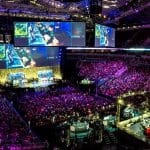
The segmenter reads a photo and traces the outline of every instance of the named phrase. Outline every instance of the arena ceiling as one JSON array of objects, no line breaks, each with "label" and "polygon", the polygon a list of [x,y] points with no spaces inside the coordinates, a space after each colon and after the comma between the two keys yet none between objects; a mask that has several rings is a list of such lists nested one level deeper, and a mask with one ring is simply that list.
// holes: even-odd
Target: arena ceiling
[{"label": "arena ceiling", "polygon": [[[89,23],[97,23],[108,24],[116,26],[136,25],[145,24],[149,24],[150,22],[150,1],[148,0],[93,0],[40,0],[0,0],[0,16],[6,16],[32,18],[50,19],[56,20],[54,19],[65,20],[74,20],[85,21]],[[97,5],[98,10],[94,10],[95,8],[91,11],[91,4]]]}]

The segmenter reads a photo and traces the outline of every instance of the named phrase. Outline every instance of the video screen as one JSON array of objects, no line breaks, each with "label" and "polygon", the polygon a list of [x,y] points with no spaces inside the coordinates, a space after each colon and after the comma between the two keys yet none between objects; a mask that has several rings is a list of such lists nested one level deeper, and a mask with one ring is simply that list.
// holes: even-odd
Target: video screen
[{"label": "video screen", "polygon": [[85,23],[81,22],[15,22],[14,25],[14,40],[15,46],[85,46]]},{"label": "video screen", "polygon": [[5,44],[0,44],[0,60],[5,60]]},{"label": "video screen", "polygon": [[5,44],[0,44],[0,69],[6,68],[5,67],[5,61],[6,57],[5,52]]},{"label": "video screen", "polygon": [[115,29],[110,27],[98,24],[96,24],[95,27],[95,47],[115,47]]},{"label": "video screen", "polygon": [[60,48],[56,47],[14,47],[14,46],[10,44],[5,44],[7,45],[0,45],[0,59],[1,69],[19,68],[29,68],[36,67],[51,66],[55,66],[60,65],[61,57],[61,52]]}]

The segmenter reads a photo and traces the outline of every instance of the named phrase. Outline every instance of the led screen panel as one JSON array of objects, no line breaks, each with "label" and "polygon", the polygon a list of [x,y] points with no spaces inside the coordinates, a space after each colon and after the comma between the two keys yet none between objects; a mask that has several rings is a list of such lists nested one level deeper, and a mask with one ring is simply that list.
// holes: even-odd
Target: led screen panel
[{"label": "led screen panel", "polygon": [[9,44],[1,44],[0,47],[0,69],[4,69],[19,68],[31,68],[35,67],[52,66],[56,66],[60,65],[61,57],[61,49],[57,47],[14,47],[13,45]]},{"label": "led screen panel", "polygon": [[110,27],[98,24],[95,24],[95,47],[115,47],[115,29]]},{"label": "led screen panel", "polygon": [[14,40],[15,46],[85,46],[85,23],[81,22],[15,22],[14,25]]},{"label": "led screen panel", "polygon": [[5,48],[5,44],[0,44],[0,69],[6,68],[5,67],[5,63],[6,57]]}]

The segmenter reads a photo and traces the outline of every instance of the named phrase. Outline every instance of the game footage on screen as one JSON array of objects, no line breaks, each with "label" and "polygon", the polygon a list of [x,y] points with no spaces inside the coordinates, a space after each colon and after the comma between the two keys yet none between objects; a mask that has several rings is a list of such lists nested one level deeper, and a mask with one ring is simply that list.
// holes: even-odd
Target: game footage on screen
[{"label": "game footage on screen", "polygon": [[17,22],[13,25],[15,25],[15,46],[85,46],[85,24],[81,22]]},{"label": "game footage on screen", "polygon": [[0,44],[0,69],[6,68],[5,67],[5,61],[6,57],[5,52],[5,45],[4,44]]},{"label": "game footage on screen", "polygon": [[110,27],[97,24],[95,26],[95,46],[110,47],[115,47],[115,29],[111,28]]},{"label": "game footage on screen", "polygon": [[5,58],[5,45],[0,45],[0,60],[6,59]]},{"label": "game footage on screen", "polygon": [[[14,46],[10,44],[8,44],[0,46],[0,61],[1,69],[12,68],[28,68],[35,67],[50,66],[54,66],[59,65],[60,61],[60,49],[56,47],[14,47]],[[3,54],[7,56],[4,58]]]}]

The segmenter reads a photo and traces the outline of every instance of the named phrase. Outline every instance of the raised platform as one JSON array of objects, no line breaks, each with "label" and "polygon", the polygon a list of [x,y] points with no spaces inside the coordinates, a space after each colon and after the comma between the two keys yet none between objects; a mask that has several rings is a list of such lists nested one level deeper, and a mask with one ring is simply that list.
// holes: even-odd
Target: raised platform
[{"label": "raised platform", "polygon": [[34,81],[30,82],[19,82],[16,84],[6,84],[7,87],[20,88],[25,88],[23,89],[30,88],[34,89],[37,88],[44,88],[54,85],[56,85],[56,82],[54,81]]},{"label": "raised platform", "polygon": [[51,85],[55,85],[56,83],[52,81],[48,81],[44,82],[45,81],[39,82],[33,81],[35,82],[21,84],[17,87],[22,88],[34,88],[43,87],[47,87]]}]

